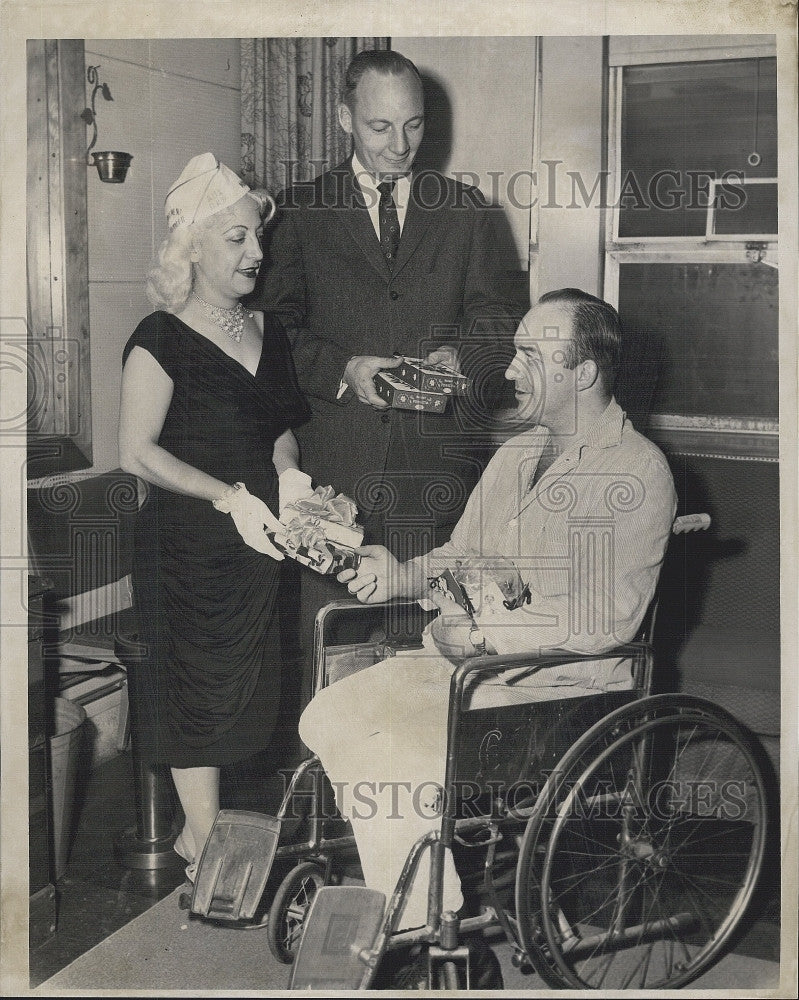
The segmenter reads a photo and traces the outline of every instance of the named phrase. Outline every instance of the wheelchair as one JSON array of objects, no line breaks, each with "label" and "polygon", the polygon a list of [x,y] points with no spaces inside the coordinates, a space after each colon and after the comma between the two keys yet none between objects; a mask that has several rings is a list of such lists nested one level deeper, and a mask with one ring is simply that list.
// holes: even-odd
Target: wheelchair
[{"label": "wheelchair", "polygon": [[[200,862],[191,903],[192,912],[216,920],[252,920],[273,864],[291,864],[269,907],[267,931],[270,949],[281,962],[292,963],[290,989],[480,988],[466,942],[493,928],[509,941],[512,964],[523,972],[536,972],[549,987],[583,989],[676,989],[691,983],[720,958],[730,944],[756,888],[764,857],[767,829],[766,782],[751,735],[733,716],[710,702],[683,694],[652,694],[654,600],[637,639],[597,656],[551,650],[532,660],[529,655],[484,655],[462,662],[451,675],[445,784],[440,822],[413,845],[390,901],[379,892],[345,882],[357,854],[354,838],[333,806],[319,758],[305,760],[292,776],[276,818],[221,810]],[[341,674],[373,664],[397,651],[420,646],[416,633],[421,613],[416,605],[367,606],[348,600],[327,605],[317,616],[314,641],[316,690]],[[634,686],[623,691],[493,708],[467,708],[466,691],[475,678],[498,677],[509,670],[517,680],[528,672],[576,662],[620,657],[630,661]],[[444,856],[453,848],[465,892],[479,892],[480,913],[462,917],[442,910]],[[397,931],[406,895],[425,851],[431,856],[426,927]],[[300,837],[286,838],[299,797],[309,805]],[[708,527],[706,515],[691,515],[675,521],[674,534]],[[352,643],[350,622],[366,616],[365,639]],[[502,987],[494,953],[493,988]],[[417,955],[402,965],[391,957]]]}]

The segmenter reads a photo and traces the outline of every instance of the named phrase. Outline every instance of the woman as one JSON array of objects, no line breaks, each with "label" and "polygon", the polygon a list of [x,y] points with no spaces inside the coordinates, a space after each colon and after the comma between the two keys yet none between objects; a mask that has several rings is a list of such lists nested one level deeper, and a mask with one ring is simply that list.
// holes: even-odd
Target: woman
[{"label": "woman", "polygon": [[280,554],[266,534],[278,524],[272,508],[310,492],[310,479],[298,470],[298,448],[291,428],[308,417],[308,407],[299,390],[284,332],[272,318],[243,309],[240,299],[253,290],[262,255],[263,214],[270,220],[275,207],[269,195],[251,190],[209,152],[191,160],[169,192],[164,205],[169,231],[147,285],[148,298],[159,309],[141,322],[124,349],[119,437],[120,465],[150,484],[135,531],[134,584],[140,631],[147,645],[146,684],[149,699],[139,726],[139,750],[145,760],[169,764],[186,821],[174,845],[191,878],[219,808],[219,767],[253,755],[267,746],[278,710],[281,658],[276,607]]}]

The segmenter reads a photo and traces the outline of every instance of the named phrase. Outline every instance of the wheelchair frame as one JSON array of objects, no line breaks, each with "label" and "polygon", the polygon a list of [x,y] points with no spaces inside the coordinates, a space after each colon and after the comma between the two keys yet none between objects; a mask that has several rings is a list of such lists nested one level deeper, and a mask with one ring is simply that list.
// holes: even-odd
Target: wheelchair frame
[{"label": "wheelchair frame", "polygon": [[[724,952],[751,900],[763,862],[767,821],[765,782],[749,733],[728,713],[706,701],[684,695],[651,695],[656,598],[648,610],[641,638],[597,655],[550,650],[532,659],[529,654],[485,655],[462,662],[453,672],[450,685],[444,803],[441,822],[413,844],[371,946],[359,949],[361,990],[371,987],[386,952],[424,943],[429,951],[428,985],[469,988],[468,952],[459,939],[498,925],[511,945],[513,964],[557,988],[679,988],[697,978]],[[478,675],[491,676],[526,665],[532,670],[578,662],[614,658],[632,660],[633,687],[621,696],[630,700],[595,720],[542,776],[535,797],[510,810],[492,790],[490,813],[463,818],[457,815],[460,740],[469,711],[463,708],[467,684]],[[275,860],[301,862],[285,878],[271,905],[268,930],[270,949],[282,962],[293,962],[315,894],[334,879],[336,860],[356,850],[354,835],[326,837],[320,760],[312,756],[295,770],[276,818],[285,823],[295,796],[310,773],[315,781],[307,841],[276,846]],[[490,903],[479,915],[460,919],[442,911],[444,857],[454,843],[485,851],[482,887]],[[670,795],[703,783],[703,767],[709,774],[735,774],[739,809],[728,816],[730,787],[706,804],[707,820],[716,824],[707,851],[694,804]],[[431,854],[427,925],[413,930],[395,932],[407,893],[425,850]],[[326,683],[327,628],[332,616],[416,603],[365,606],[352,599],[327,605],[317,615],[314,639],[315,692]],[[717,862],[721,913],[717,920],[705,898],[703,860]],[[674,533],[708,527],[695,516],[675,522]],[[650,803],[653,788],[666,791],[663,819]],[[502,904],[498,891],[515,880],[513,909]],[[499,860],[516,859],[512,872],[494,877]],[[600,707],[599,695],[570,700]],[[518,854],[497,848],[516,839]],[[593,864],[583,846],[596,852],[600,860]],[[718,850],[726,830],[731,848]]]}]

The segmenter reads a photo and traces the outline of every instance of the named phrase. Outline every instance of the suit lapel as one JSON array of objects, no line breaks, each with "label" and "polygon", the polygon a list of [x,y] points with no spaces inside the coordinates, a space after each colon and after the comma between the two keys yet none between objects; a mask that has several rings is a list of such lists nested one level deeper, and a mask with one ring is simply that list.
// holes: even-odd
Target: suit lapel
[{"label": "suit lapel", "polygon": [[330,179],[335,188],[333,204],[336,216],[343,224],[351,237],[364,253],[371,266],[386,280],[390,279],[391,273],[381,251],[369,213],[359,187],[356,182],[349,161],[331,172]]},{"label": "suit lapel", "polygon": [[[328,176],[330,203],[337,208],[337,216],[376,272],[388,282],[392,274],[384,257],[362,194],[352,172],[350,161],[332,170]],[[396,276],[410,260],[420,244],[432,221],[434,212],[433,206],[441,206],[443,180],[436,174],[422,173],[413,177],[412,184],[396,262],[392,273]]]},{"label": "suit lapel", "polygon": [[434,209],[425,206],[441,205],[441,180],[436,174],[423,173],[413,176],[409,201],[407,208],[394,270],[394,275],[398,274],[414,254],[431,222]]}]

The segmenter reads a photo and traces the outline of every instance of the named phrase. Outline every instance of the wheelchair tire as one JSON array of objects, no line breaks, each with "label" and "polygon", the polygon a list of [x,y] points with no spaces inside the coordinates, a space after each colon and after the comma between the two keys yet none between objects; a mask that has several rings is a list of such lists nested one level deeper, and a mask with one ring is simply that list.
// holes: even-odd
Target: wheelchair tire
[{"label": "wheelchair tire", "polygon": [[269,911],[267,931],[267,940],[272,955],[279,961],[285,964],[292,964],[298,949],[306,916],[316,892],[324,885],[325,877],[324,870],[315,862],[302,862],[288,873],[278,888]]},{"label": "wheelchair tire", "polygon": [[568,750],[545,784],[523,836],[517,870],[516,909],[522,942],[536,970],[551,987],[589,989],[678,989],[695,980],[717,960],[731,941],[756,888],[765,849],[767,818],[764,779],[750,735],[730,714],[705,700],[681,695],[657,695],[622,707],[595,725]]}]

